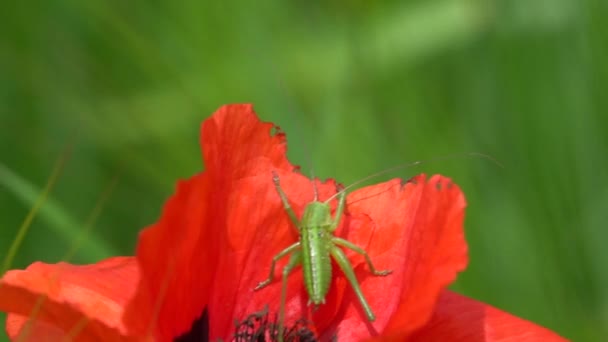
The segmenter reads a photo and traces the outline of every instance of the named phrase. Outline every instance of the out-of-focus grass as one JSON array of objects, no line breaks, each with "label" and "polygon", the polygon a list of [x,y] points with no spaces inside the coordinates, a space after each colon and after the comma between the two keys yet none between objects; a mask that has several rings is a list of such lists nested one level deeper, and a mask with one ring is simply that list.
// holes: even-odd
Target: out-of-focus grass
[{"label": "out-of-focus grass", "polygon": [[581,341],[603,340],[608,324],[608,253],[605,249],[608,189],[601,177],[608,174],[608,115],[608,47],[605,43],[608,27],[603,23],[608,7],[600,0],[397,1],[371,5],[363,2],[302,2],[246,3],[85,1],[62,0],[29,5],[21,1],[7,4],[0,15],[0,160],[6,172],[2,172],[0,251],[7,251],[36,194],[43,187],[54,162],[74,132],[79,132],[71,159],[21,247],[13,267],[24,267],[34,261],[58,262],[79,237],[78,225],[82,226],[120,169],[119,183],[88,236],[90,245],[73,255],[72,262],[91,262],[108,253],[132,254],[138,230],[155,220],[175,181],[202,170],[198,140],[199,123],[223,103],[253,102],[262,118],[276,122],[288,132],[292,160],[305,166],[311,158],[316,175],[338,178],[344,184],[396,164],[456,152],[478,151],[491,154],[506,166],[503,170],[481,160],[466,159],[434,163],[397,174],[405,178],[422,171],[450,175],[465,190],[469,205],[466,225],[471,257],[469,269],[459,277],[455,289]]}]

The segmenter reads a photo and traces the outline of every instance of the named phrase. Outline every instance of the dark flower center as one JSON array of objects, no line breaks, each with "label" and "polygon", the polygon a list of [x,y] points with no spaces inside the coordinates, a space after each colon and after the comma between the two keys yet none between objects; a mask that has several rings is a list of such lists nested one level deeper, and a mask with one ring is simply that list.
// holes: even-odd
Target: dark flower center
[{"label": "dark flower center", "polygon": [[174,342],[209,342],[209,321],[208,312],[206,308],[203,311],[203,312],[199,318],[194,321],[190,330],[182,335],[174,339]]},{"label": "dark flower center", "polygon": [[[232,341],[237,342],[251,342],[249,341],[263,342],[278,341],[279,331],[276,314],[273,320],[270,320],[267,306],[264,310],[251,314],[244,320],[240,322],[235,321],[235,332]],[[284,328],[282,333],[284,342],[294,342],[298,341],[305,342],[316,342],[317,340],[314,334],[309,328],[305,319],[299,319],[293,326]]]},{"label": "dark flower center", "polygon": [[[235,320],[235,327],[234,334],[231,341],[236,342],[267,342],[278,341],[279,331],[279,326],[276,315],[271,320],[267,307],[263,310],[250,315],[242,321]],[[174,342],[205,342],[209,341],[209,317],[206,308],[200,317],[193,322],[191,330],[175,339]],[[309,329],[305,319],[300,319],[292,326],[283,328],[283,342],[314,342],[318,341],[312,330]]]}]

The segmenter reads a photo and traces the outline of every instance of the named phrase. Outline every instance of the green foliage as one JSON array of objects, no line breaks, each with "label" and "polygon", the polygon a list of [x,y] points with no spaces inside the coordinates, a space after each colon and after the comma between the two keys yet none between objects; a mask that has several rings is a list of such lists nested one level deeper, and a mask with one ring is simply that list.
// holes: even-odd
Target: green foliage
[{"label": "green foliage", "polygon": [[[5,5],[0,17],[0,215],[0,251],[7,251],[67,144],[75,147],[58,181],[29,230],[12,266],[21,268],[37,260],[57,262],[78,243],[72,262],[91,262],[109,254],[132,254],[138,231],[158,218],[163,201],[171,194],[175,181],[202,170],[197,138],[201,121],[224,103],[252,102],[263,119],[280,124],[289,135],[291,160],[323,177],[334,177],[347,184],[388,166],[450,153],[476,151],[491,154],[505,165],[504,170],[482,160],[466,159],[432,163],[396,174],[406,178],[422,171],[449,175],[464,188],[469,204],[466,223],[471,259],[469,269],[461,275],[454,289],[551,328],[576,341],[602,340],[608,325],[607,220],[608,187],[601,177],[608,174],[608,96],[607,8],[603,0],[440,0],[373,3],[361,1],[232,3],[197,1],[164,2],[156,1],[57,0],[38,3],[36,7],[18,1]],[[102,205],[99,199],[112,187],[111,198]]]}]

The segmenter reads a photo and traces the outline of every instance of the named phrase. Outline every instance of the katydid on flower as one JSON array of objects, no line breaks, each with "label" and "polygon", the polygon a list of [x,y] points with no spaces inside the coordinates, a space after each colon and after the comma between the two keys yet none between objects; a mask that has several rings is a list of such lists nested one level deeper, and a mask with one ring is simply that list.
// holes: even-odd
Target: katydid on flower
[{"label": "katydid on flower", "polygon": [[[273,179],[276,190],[289,217],[299,234],[299,241],[284,249],[272,259],[269,275],[267,279],[259,283],[255,290],[258,290],[270,284],[273,279],[276,263],[280,259],[289,255],[289,260],[282,272],[282,278],[281,309],[279,313],[279,324],[282,325],[283,320],[287,278],[297,265],[302,265],[305,287],[309,296],[309,304],[319,305],[325,303],[325,298],[329,288],[332,276],[331,257],[335,260],[350,283],[369,321],[375,321],[375,316],[361,289],[351,264],[345,254],[340,247],[347,248],[363,256],[372,274],[376,276],[388,276],[392,270],[377,270],[373,264],[371,259],[364,249],[346,240],[333,235],[340,222],[346,203],[346,192],[340,188],[336,195],[323,202],[319,201],[316,186],[314,190],[314,200],[306,205],[302,217],[298,218],[291,206],[287,196],[281,187],[278,175],[273,172]],[[336,196],[339,204],[332,218],[329,202]]]},{"label": "katydid on flower", "polygon": [[[347,248],[363,256],[373,276],[388,276],[393,270],[377,270],[370,257],[364,249],[347,240],[338,237],[333,234],[337,228],[344,213],[346,202],[346,190],[378,176],[427,162],[450,159],[463,156],[478,157],[487,159],[501,167],[503,166],[493,158],[487,155],[475,152],[471,153],[449,155],[400,165],[375,173],[357,181],[344,188],[339,186],[336,193],[324,201],[319,201],[317,188],[313,180],[314,200],[307,204],[300,219],[292,208],[288,198],[281,186],[278,174],[273,171],[273,179],[274,185],[286,212],[299,234],[299,240],[283,250],[273,257],[268,278],[258,284],[254,290],[259,290],[270,284],[274,277],[276,264],[279,259],[290,256],[289,260],[282,272],[282,286],[280,306],[278,321],[278,339],[282,342],[287,284],[288,275],[298,266],[302,264],[305,287],[309,297],[309,304],[319,305],[325,303],[325,298],[328,292],[332,276],[331,257],[335,260],[349,282],[364,311],[367,318],[371,323],[375,320],[375,316],[362,291],[351,264],[341,247]],[[329,202],[336,197],[338,202],[334,216],[332,217]]]}]

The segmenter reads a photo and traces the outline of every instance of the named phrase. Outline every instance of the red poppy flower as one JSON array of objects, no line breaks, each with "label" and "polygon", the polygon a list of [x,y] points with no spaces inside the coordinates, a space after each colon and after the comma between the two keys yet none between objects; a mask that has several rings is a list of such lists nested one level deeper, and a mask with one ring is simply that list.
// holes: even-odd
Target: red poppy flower
[{"label": "red poppy flower", "polygon": [[[131,258],[117,258],[87,266],[35,264],[26,270],[8,272],[0,284],[0,309],[14,313],[6,324],[11,337],[24,330],[25,317],[32,317],[32,308],[37,307],[32,332],[62,336],[69,333],[83,341],[98,339],[108,340],[151,339],[156,341],[230,339],[235,332],[235,323],[267,308],[271,318],[279,309],[281,283],[279,275],[286,261],[279,261],[273,284],[257,291],[252,291],[268,274],[272,257],[299,239],[273,186],[272,173],[276,172],[293,208],[299,215],[313,198],[312,182],[297,172],[287,159],[285,137],[270,124],[260,122],[249,105],[230,105],[222,108],[203,124],[201,141],[206,171],[178,184],[176,193],[167,202],[159,221],[141,232],[136,254],[137,268]],[[463,236],[464,196],[458,187],[445,177],[420,175],[405,183],[395,180],[357,190],[348,195],[346,212],[335,234],[365,249],[378,269],[390,269],[394,273],[385,277],[372,277],[361,255],[346,250],[364,294],[376,316],[374,323],[368,321],[350,285],[335,265],[330,289],[325,303],[315,310],[308,306],[301,270],[294,271],[288,279],[285,326],[290,327],[305,317],[306,326],[323,341],[337,335],[338,340],[405,340],[500,341],[504,340],[559,341],[564,339],[550,331],[481,303],[444,290],[467,265],[467,247]],[[331,180],[323,183],[315,181],[321,201],[336,194],[336,183]],[[47,297],[42,306],[34,304],[41,294]]]}]

